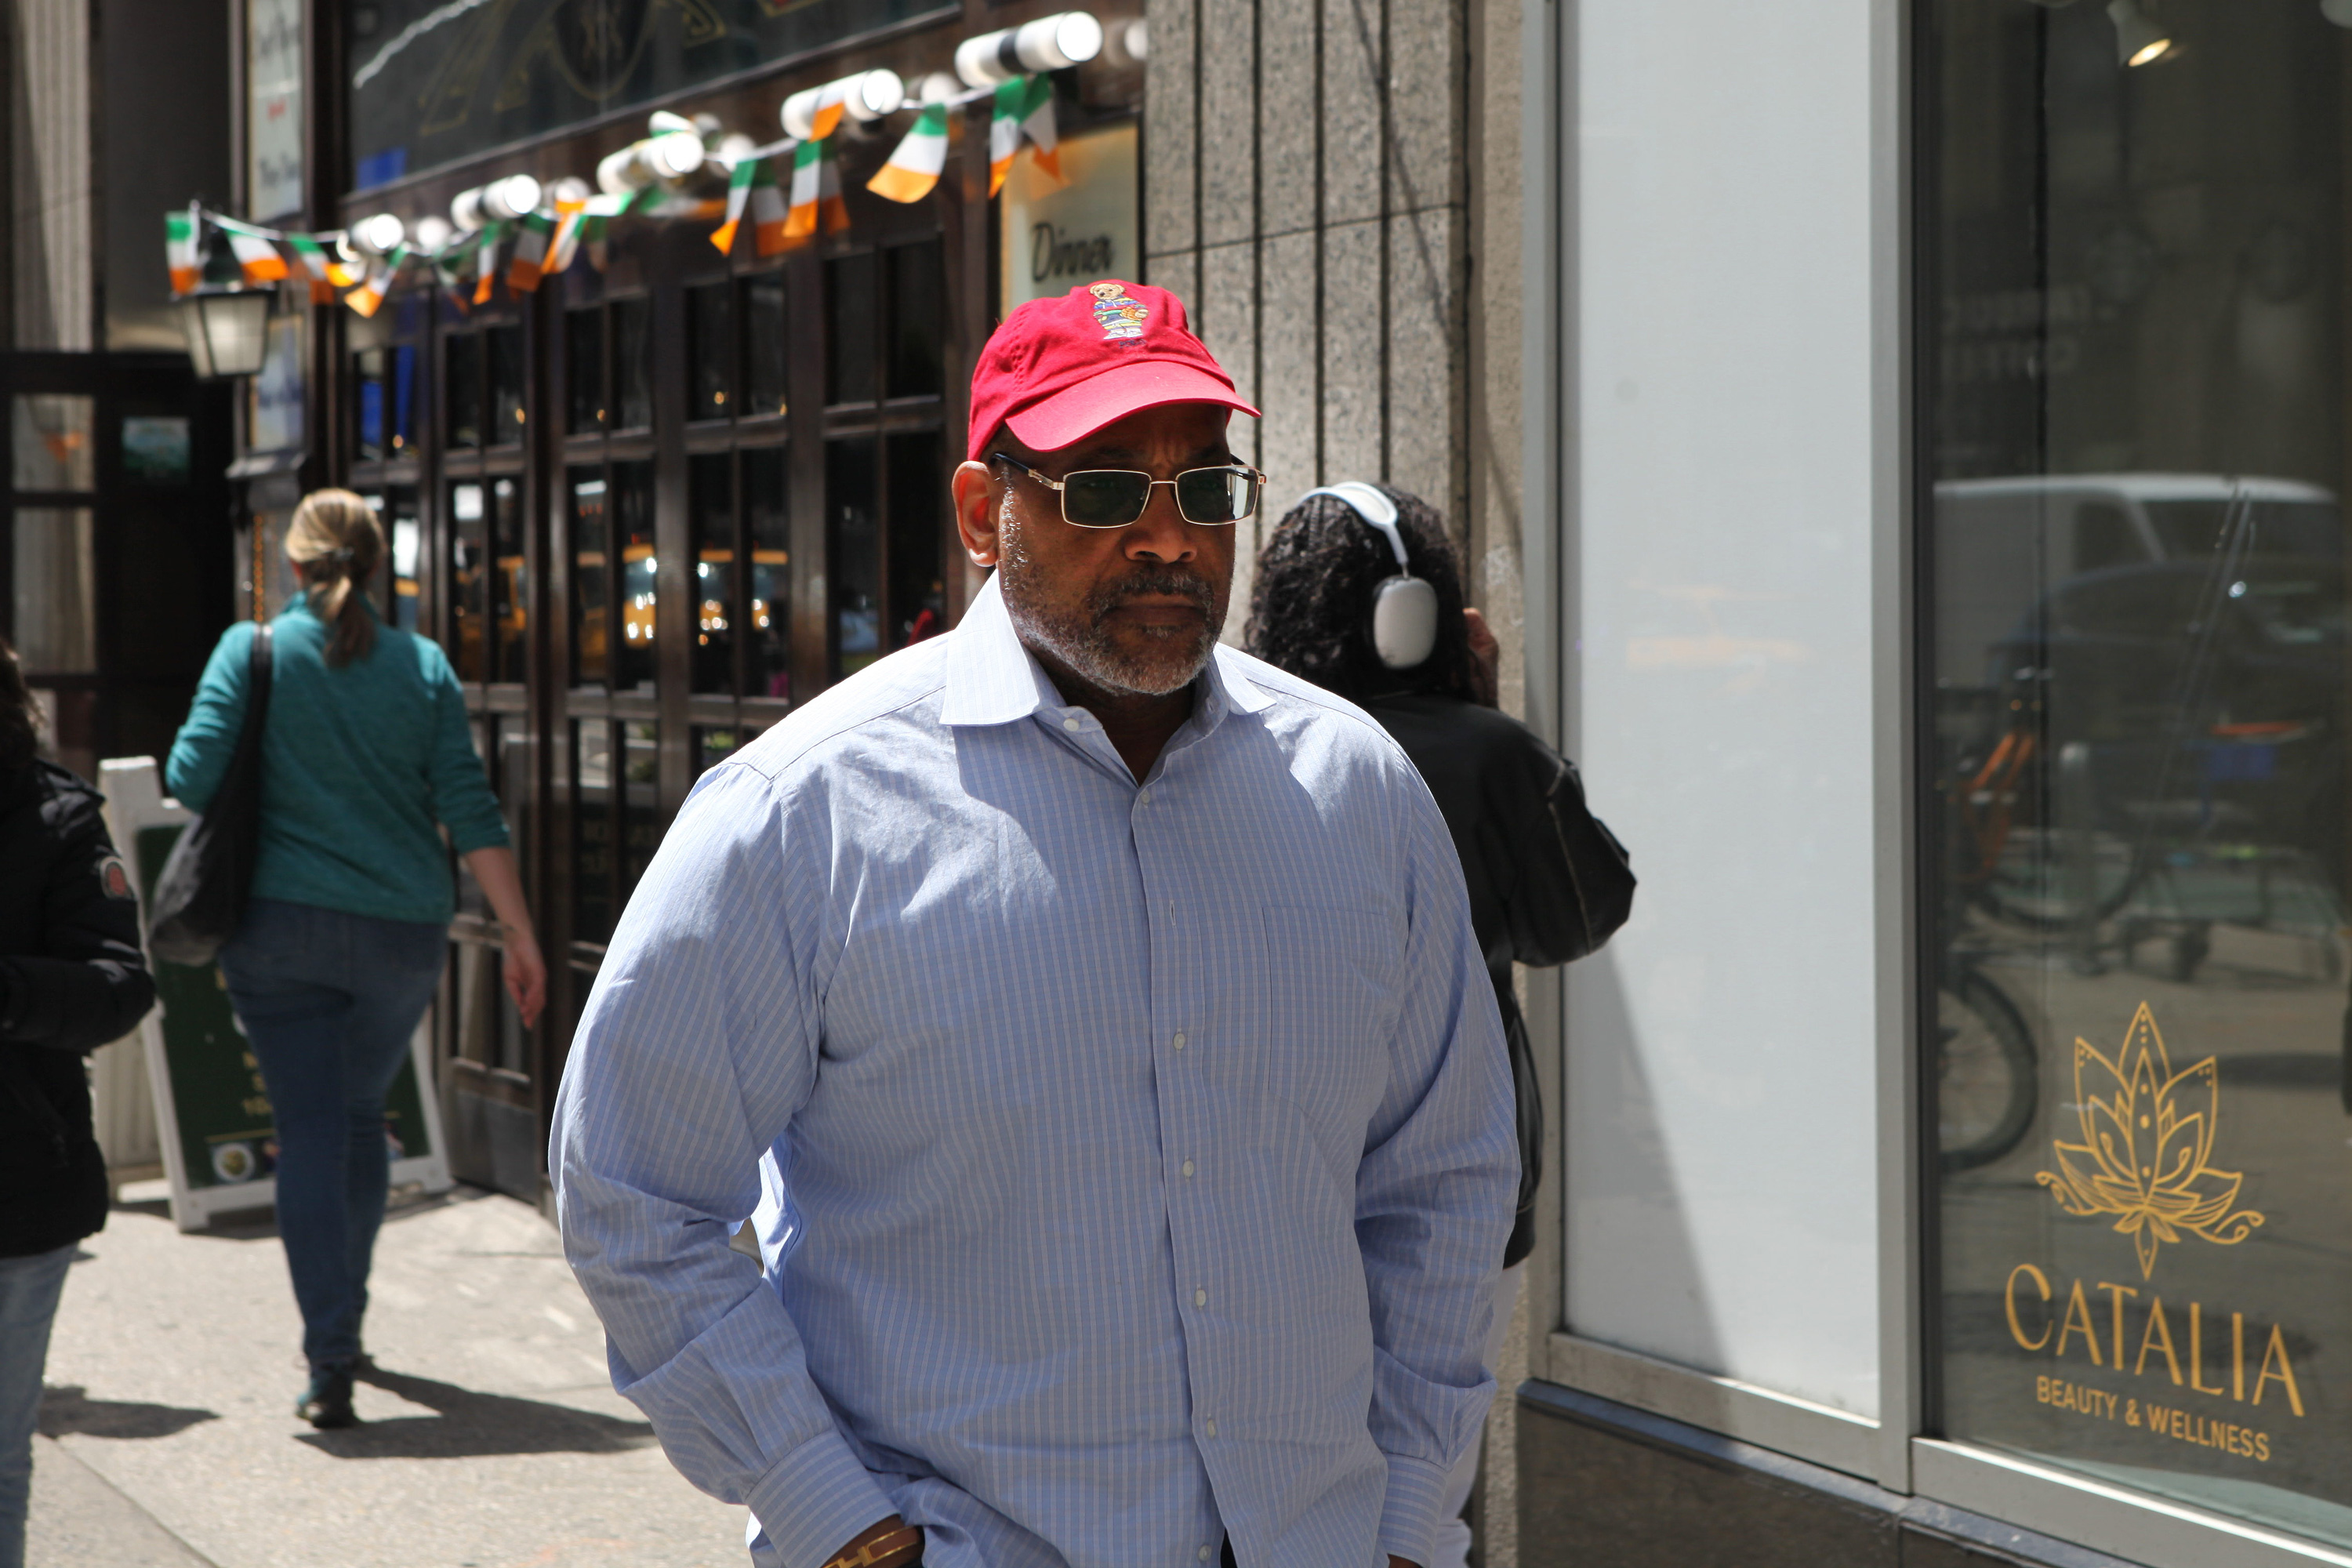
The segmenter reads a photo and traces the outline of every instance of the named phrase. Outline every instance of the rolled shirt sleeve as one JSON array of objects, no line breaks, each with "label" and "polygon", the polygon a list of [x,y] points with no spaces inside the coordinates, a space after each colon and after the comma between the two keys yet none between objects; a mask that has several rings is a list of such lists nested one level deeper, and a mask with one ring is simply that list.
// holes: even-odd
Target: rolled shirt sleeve
[{"label": "rolled shirt sleeve", "polygon": [[605,1325],[614,1386],[646,1413],[674,1464],[697,1486],[727,1501],[748,1504],[786,1564],[819,1563],[894,1507],[847,1442],[808,1371],[800,1335],[782,1300],[729,1239],[761,1200],[760,1163],[814,1088],[821,1023],[812,975],[821,874],[809,861],[814,847],[789,842],[776,785],[750,769],[724,764],[701,780],[633,896],[587,1005],[560,1091],[551,1161],[566,1255]]},{"label": "rolled shirt sleeve", "polygon": [[1421,790],[1409,823],[1410,919],[1403,1006],[1392,1042],[1391,1084],[1370,1126],[1359,1177],[1356,1226],[1370,1300],[1375,1363],[1370,1431],[1388,1461],[1388,1485],[1379,1533],[1382,1551],[1413,1563],[1429,1563],[1445,1473],[1477,1437],[1496,1384],[1481,1360],[1518,1183],[1513,1091],[1498,1011],[1473,930],[1457,857],[1433,802]]}]

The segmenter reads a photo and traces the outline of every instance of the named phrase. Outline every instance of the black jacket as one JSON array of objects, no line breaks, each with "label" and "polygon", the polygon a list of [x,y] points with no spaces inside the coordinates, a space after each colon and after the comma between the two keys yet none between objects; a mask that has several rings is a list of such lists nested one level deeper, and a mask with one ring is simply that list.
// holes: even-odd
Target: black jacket
[{"label": "black jacket", "polygon": [[73,773],[44,762],[0,781],[0,1258],[52,1251],[102,1228],[110,1197],[104,1161],[94,1138],[85,1054],[131,1031],[152,1005],[155,991],[142,953],[133,887],[103,825],[99,794]]},{"label": "black jacket", "polygon": [[[1416,763],[1448,826],[1464,869],[1473,922],[1503,1016],[1517,1100],[1522,1176],[1518,1214],[1505,1255],[1506,1267],[1522,1260],[1533,1248],[1534,1194],[1541,1177],[1542,1115],[1531,1051],[1511,983],[1512,963],[1545,968],[1583,956],[1600,946],[1621,921],[1632,883],[1622,848],[1588,812],[1576,769],[1520,722],[1493,709],[1431,692],[1400,692],[1360,700]],[[1587,862],[1618,872],[1610,889],[1581,889],[1576,868],[1580,850]]]}]

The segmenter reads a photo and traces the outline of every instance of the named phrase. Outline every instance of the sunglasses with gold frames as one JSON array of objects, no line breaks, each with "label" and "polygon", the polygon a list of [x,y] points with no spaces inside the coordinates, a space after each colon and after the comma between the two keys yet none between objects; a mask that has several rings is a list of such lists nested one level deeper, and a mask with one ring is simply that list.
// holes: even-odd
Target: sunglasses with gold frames
[{"label": "sunglasses with gold frames", "polygon": [[1140,470],[1087,469],[1075,471],[1057,480],[1025,465],[1003,452],[993,452],[989,458],[1059,493],[1063,520],[1075,526],[1094,529],[1127,528],[1141,518],[1157,486],[1171,487],[1178,510],[1186,521],[1202,526],[1228,526],[1255,514],[1266,476],[1251,466],[1237,464],[1187,469],[1171,479],[1158,479]]}]

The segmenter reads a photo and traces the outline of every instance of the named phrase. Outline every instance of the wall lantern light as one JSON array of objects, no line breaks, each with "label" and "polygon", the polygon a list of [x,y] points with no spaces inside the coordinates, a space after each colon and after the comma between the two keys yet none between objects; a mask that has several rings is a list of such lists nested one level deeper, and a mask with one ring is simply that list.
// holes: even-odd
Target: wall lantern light
[{"label": "wall lantern light", "polygon": [[402,219],[392,213],[379,213],[360,221],[347,231],[352,246],[363,256],[381,258],[387,257],[401,245],[406,235],[406,227]]},{"label": "wall lantern light", "polygon": [[1025,73],[1061,69],[1092,60],[1100,53],[1104,40],[1103,26],[1090,12],[1071,11],[1054,15],[1013,27],[970,38],[959,45],[954,58],[956,73],[973,89],[992,86]]},{"label": "wall lantern light", "polygon": [[782,105],[781,119],[783,129],[792,136],[806,141],[817,137],[820,110],[837,102],[843,117],[862,123],[870,123],[899,110],[907,100],[904,83],[895,71],[877,68],[789,95]]},{"label": "wall lantern light", "polygon": [[2320,9],[2325,19],[2339,27],[2352,29],[2352,0],[2320,0]]},{"label": "wall lantern light", "polygon": [[262,367],[267,343],[267,324],[276,299],[276,289],[205,286],[175,301],[195,374],[205,379],[257,374]]},{"label": "wall lantern light", "polygon": [[608,195],[620,195],[655,184],[675,183],[700,170],[707,157],[703,137],[694,129],[667,129],[606,156],[597,164],[596,178],[598,187]]},{"label": "wall lantern light", "polygon": [[461,193],[451,203],[451,216],[460,230],[476,232],[492,221],[511,221],[537,209],[544,195],[540,181],[528,174],[514,174]]},{"label": "wall lantern light", "polygon": [[2172,41],[2168,32],[2147,16],[2136,0],[2110,0],[2106,9],[2116,32],[2119,62],[2126,68],[2143,66],[2161,58],[2172,49]]}]

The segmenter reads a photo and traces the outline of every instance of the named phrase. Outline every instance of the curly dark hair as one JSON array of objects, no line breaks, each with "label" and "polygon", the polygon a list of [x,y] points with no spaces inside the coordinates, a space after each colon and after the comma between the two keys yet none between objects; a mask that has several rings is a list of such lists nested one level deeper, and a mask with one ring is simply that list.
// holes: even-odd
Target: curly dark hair
[{"label": "curly dark hair", "polygon": [[1438,598],[1438,633],[1433,654],[1420,667],[1392,671],[1382,664],[1370,641],[1370,614],[1375,586],[1396,571],[1393,552],[1384,537],[1336,496],[1309,496],[1284,516],[1259,555],[1244,640],[1249,651],[1285,670],[1353,700],[1398,690],[1435,691],[1476,701],[1475,669],[1464,613],[1465,598],[1457,553],[1436,508],[1409,491],[1378,487],[1394,502],[1412,574],[1431,583]]},{"label": "curly dark hair", "polygon": [[31,766],[38,754],[38,713],[24,679],[15,650],[5,638],[0,638],[0,779],[9,778]]}]

